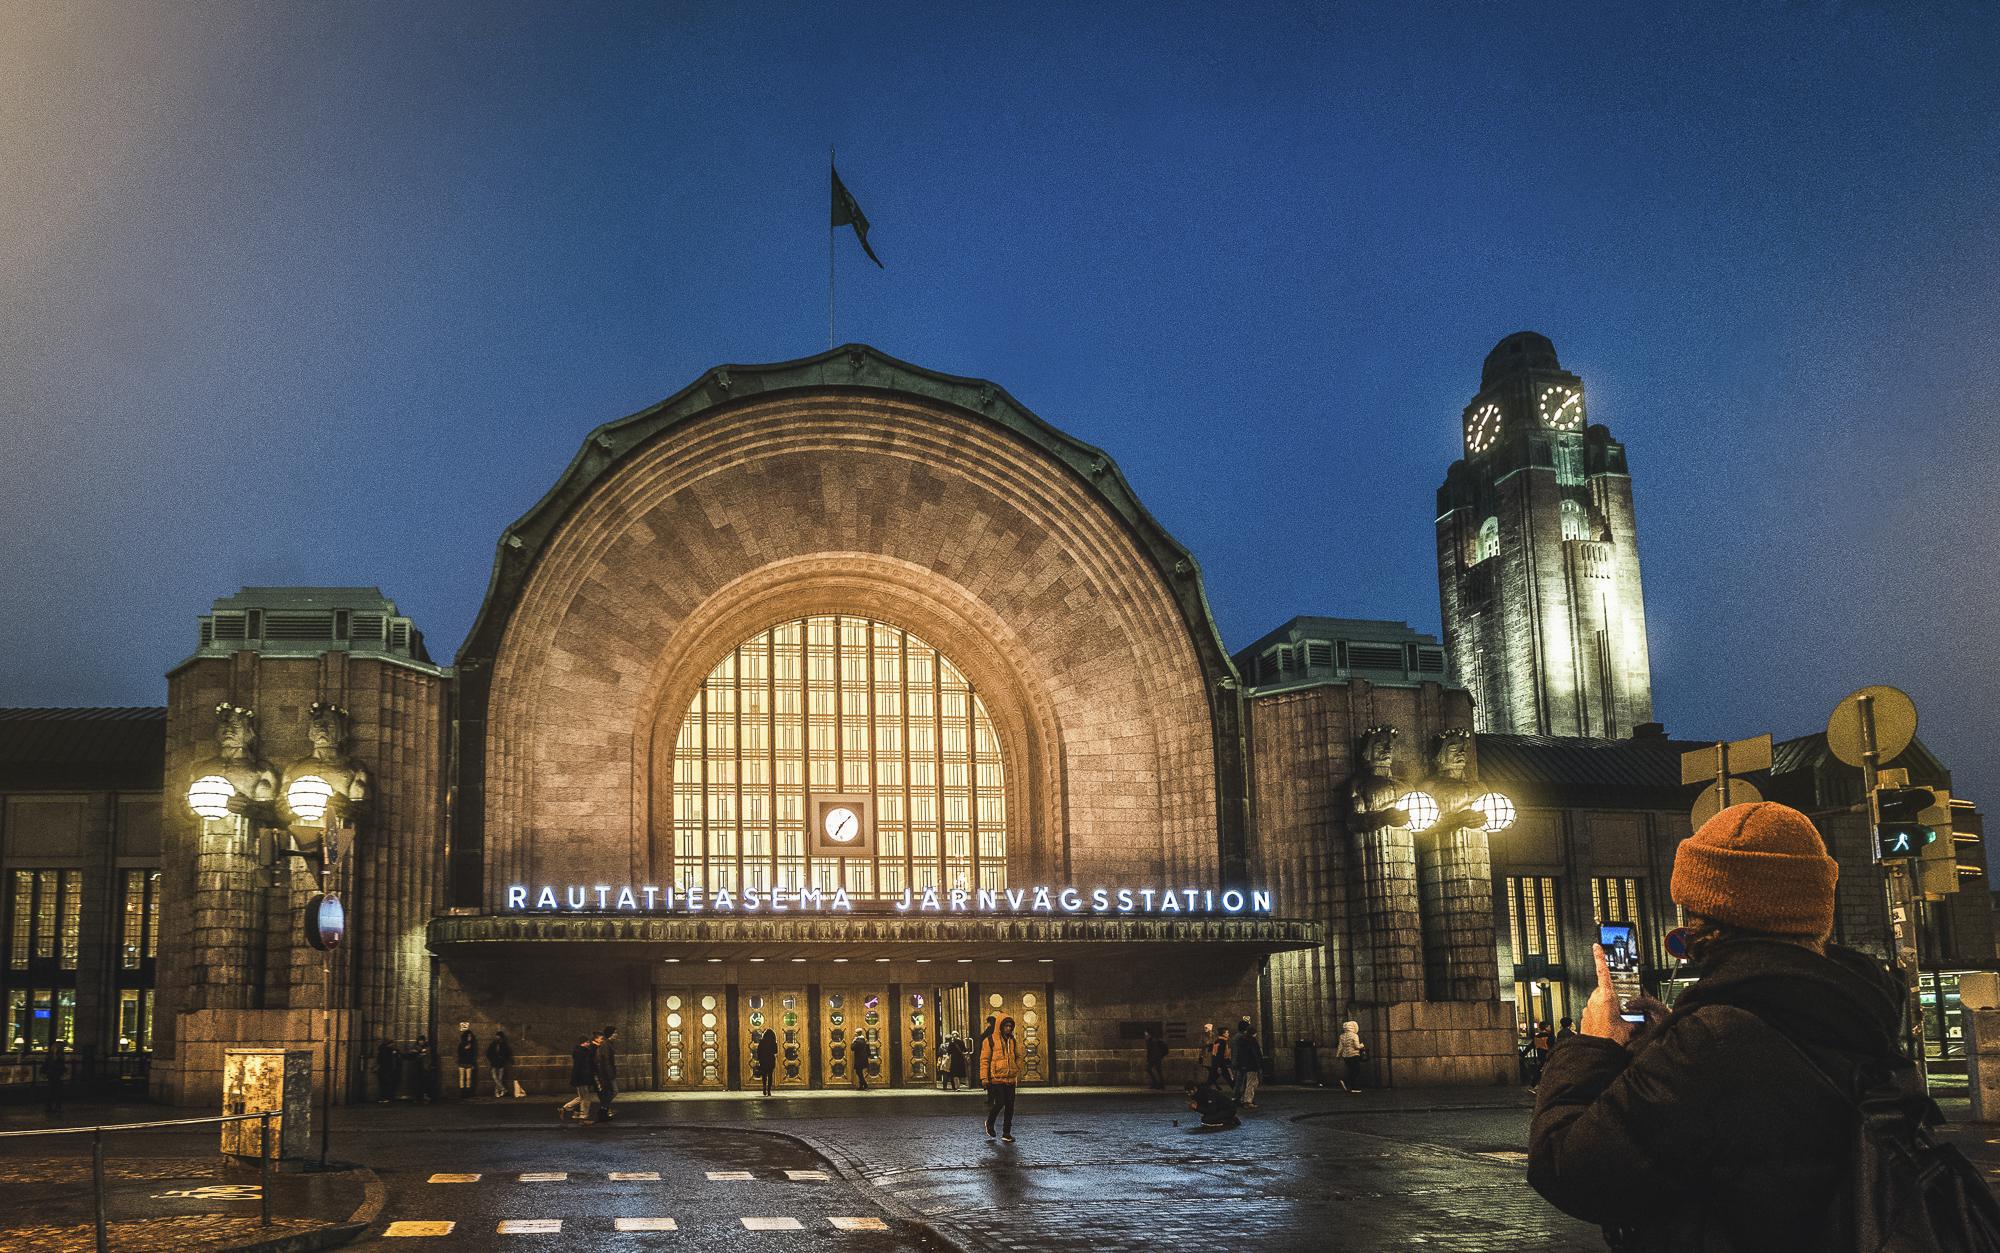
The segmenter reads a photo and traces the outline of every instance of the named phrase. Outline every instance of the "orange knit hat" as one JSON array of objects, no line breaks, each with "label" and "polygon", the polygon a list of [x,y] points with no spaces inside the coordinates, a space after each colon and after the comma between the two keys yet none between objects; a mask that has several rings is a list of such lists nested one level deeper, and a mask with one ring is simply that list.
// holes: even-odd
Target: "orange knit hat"
[{"label": "orange knit hat", "polygon": [[1832,933],[1838,865],[1828,854],[1821,835],[1806,815],[1781,803],[1761,802],[1730,806],[1709,819],[1677,849],[1671,881],[1671,898],[1687,911],[1721,923],[1769,934],[1824,939]]}]

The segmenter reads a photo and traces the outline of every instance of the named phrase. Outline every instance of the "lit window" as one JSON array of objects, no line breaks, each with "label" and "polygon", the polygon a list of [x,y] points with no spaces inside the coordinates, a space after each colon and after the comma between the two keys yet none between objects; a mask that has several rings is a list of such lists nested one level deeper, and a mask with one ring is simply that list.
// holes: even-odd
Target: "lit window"
[{"label": "lit window", "polygon": [[1565,499],[1561,503],[1560,510],[1562,539],[1567,540],[1590,539],[1590,530],[1587,513],[1583,505],[1577,501]]},{"label": "lit window", "polygon": [[1498,555],[1499,548],[1498,521],[1497,516],[1489,516],[1481,524],[1474,541],[1470,564],[1476,565]]},{"label": "lit window", "polygon": [[[952,661],[900,628],[859,618],[818,616],[781,623],[741,644],[715,666],[694,698],[674,742],[671,852],[675,881],[709,890],[845,888],[852,897],[898,897],[905,889],[1000,888],[1006,885],[1006,779],[997,735],[982,701]],[[807,797],[825,793],[868,794],[874,803],[875,851],[869,858],[812,858],[806,836]]]}]

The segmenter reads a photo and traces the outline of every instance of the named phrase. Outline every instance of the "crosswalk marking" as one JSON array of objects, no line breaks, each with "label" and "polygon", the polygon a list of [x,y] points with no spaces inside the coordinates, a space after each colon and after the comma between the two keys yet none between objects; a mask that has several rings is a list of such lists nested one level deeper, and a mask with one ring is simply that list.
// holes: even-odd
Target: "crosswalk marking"
[{"label": "crosswalk marking", "polygon": [[504,1220],[498,1224],[496,1230],[497,1234],[554,1234],[562,1232],[563,1219],[538,1219],[536,1220]]},{"label": "crosswalk marking", "polygon": [[784,1172],[791,1181],[824,1181],[828,1180],[827,1172],[816,1170],[794,1170],[788,1169]]},{"label": "crosswalk marking", "polygon": [[480,1173],[433,1173],[426,1182],[433,1184],[450,1184],[473,1183],[479,1182],[482,1177]]},{"label": "crosswalk marking", "polygon": [[790,1217],[742,1217],[740,1221],[745,1229],[753,1231],[786,1231],[803,1230],[803,1226],[798,1219]]},{"label": "crosswalk marking", "polygon": [[425,1237],[449,1235],[455,1229],[455,1221],[414,1221],[404,1220],[390,1222],[382,1234],[386,1237]]},{"label": "crosswalk marking", "polygon": [[754,1178],[752,1172],[741,1170],[735,1171],[706,1171],[706,1176],[709,1181],[748,1181]]},{"label": "crosswalk marking", "polygon": [[887,1230],[887,1225],[882,1219],[875,1217],[829,1217],[829,1221],[836,1229],[849,1231],[868,1230]]},{"label": "crosswalk marking", "polygon": [[637,1172],[610,1172],[608,1178],[612,1181],[659,1181],[661,1177],[659,1171],[639,1171]]},{"label": "crosswalk marking", "polygon": [[614,1220],[616,1231],[628,1232],[677,1231],[676,1221],[671,1217],[653,1218],[630,1218],[622,1217]]},{"label": "crosswalk marking", "polygon": [[530,1172],[519,1175],[519,1183],[562,1182],[568,1180],[568,1172]]}]

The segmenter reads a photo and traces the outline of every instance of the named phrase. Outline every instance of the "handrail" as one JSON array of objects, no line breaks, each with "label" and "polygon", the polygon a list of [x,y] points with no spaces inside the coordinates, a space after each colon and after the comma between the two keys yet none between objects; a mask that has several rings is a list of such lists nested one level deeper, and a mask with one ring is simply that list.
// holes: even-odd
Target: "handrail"
[{"label": "handrail", "polygon": [[[263,1113],[240,1114],[188,1119],[118,1124],[106,1124],[65,1128],[43,1128],[13,1131],[0,1131],[0,1138],[80,1134],[100,1132],[127,1131],[167,1127],[204,1125],[257,1119],[263,1117]],[[280,1111],[268,1111],[273,1117],[281,1116]]]}]

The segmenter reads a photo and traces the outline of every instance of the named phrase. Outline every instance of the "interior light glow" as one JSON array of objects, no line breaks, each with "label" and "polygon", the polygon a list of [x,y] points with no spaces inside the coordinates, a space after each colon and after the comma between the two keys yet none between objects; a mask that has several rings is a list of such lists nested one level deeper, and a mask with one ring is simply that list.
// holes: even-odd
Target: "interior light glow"
[{"label": "interior light glow", "polygon": [[1491,832],[1504,831],[1513,825],[1517,817],[1517,809],[1509,797],[1497,792],[1486,792],[1475,798],[1471,806],[1486,817],[1486,831]]},{"label": "interior light glow", "polygon": [[1437,801],[1428,793],[1417,789],[1403,794],[1396,804],[1408,814],[1407,828],[1413,833],[1420,833],[1428,830],[1435,825],[1441,815]]},{"label": "interior light glow", "polygon": [[313,824],[321,823],[333,795],[333,788],[329,782],[318,775],[303,775],[288,784],[286,795],[287,806],[302,823]]},{"label": "interior light glow", "polygon": [[187,795],[188,806],[196,815],[206,820],[219,820],[229,816],[228,801],[237,794],[236,788],[223,776],[210,774],[199,777],[190,785]]}]

